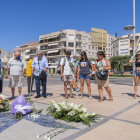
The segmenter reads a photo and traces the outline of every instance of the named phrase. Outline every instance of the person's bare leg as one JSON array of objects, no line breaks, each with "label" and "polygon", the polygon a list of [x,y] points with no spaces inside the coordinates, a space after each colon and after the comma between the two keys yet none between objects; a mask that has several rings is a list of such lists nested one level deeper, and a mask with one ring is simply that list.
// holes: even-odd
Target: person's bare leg
[{"label": "person's bare leg", "polygon": [[111,102],[112,100],[113,102],[113,97],[111,93],[111,88],[109,87],[104,87],[108,94]]},{"label": "person's bare leg", "polygon": [[84,84],[84,79],[80,79],[81,87],[81,96],[83,97]]},{"label": "person's bare leg", "polygon": [[19,97],[21,94],[21,89],[22,91],[21,87],[18,87]]},{"label": "person's bare leg", "polygon": [[79,90],[78,82],[77,78],[76,81],[76,86]]},{"label": "person's bare leg", "polygon": [[1,95],[3,93],[1,92],[0,92]]},{"label": "person's bare leg", "polygon": [[89,97],[91,97],[91,89],[90,80],[86,80],[87,85],[89,94]]},{"label": "person's bare leg", "polygon": [[65,96],[66,94],[65,98],[67,98],[68,97],[67,92],[67,82],[68,81],[64,82],[64,86]]},{"label": "person's bare leg", "polygon": [[74,88],[76,89],[77,87],[76,88],[76,83],[77,82],[73,81]]},{"label": "person's bare leg", "polygon": [[135,96],[137,96],[137,93],[139,81],[139,77],[138,76],[134,76],[134,80],[135,84],[134,88]]},{"label": "person's bare leg", "polygon": [[100,100],[98,101],[102,100],[100,101],[104,100],[103,95],[103,91],[102,86],[98,86],[99,96],[100,94]]},{"label": "person's bare leg", "polygon": [[11,88],[12,96],[13,97],[14,97],[15,89],[16,88]]}]

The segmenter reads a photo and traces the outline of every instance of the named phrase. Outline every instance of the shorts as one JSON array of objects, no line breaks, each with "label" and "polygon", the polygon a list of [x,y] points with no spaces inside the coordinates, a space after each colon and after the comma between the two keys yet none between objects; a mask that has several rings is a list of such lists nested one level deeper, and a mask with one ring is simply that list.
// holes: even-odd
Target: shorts
[{"label": "shorts", "polygon": [[75,81],[74,80],[74,76],[72,75],[65,75],[64,78],[64,82],[68,81],[69,82]]},{"label": "shorts", "polygon": [[137,70],[134,70],[134,76],[139,76],[140,78],[140,72],[137,73]]},{"label": "shorts", "polygon": [[91,73],[87,74],[79,74],[79,78],[81,79],[90,80],[90,77],[88,75]]},{"label": "shorts", "polygon": [[107,79],[108,80],[101,80],[97,78],[97,75],[96,78],[97,86],[108,87],[109,87],[109,75]]},{"label": "shorts", "polygon": [[17,75],[12,75],[11,77],[10,75],[9,87],[11,88],[15,88],[17,84],[17,87],[23,87],[23,76]]}]

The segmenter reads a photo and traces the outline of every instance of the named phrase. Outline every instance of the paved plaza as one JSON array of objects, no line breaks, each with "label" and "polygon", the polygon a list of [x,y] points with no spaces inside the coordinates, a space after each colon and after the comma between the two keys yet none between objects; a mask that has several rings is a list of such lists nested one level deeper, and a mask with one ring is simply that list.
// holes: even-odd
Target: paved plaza
[{"label": "paved plaza", "polygon": [[[107,94],[104,89],[104,94],[105,102],[98,102],[99,96],[97,86],[93,80],[91,83],[92,91],[92,95],[93,99],[89,99],[86,84],[84,90],[84,98],[79,100],[80,92],[72,92],[76,97],[76,99],[69,98],[68,100],[64,99],[65,94],[63,88],[63,82],[60,81],[60,77],[58,78],[48,76],[47,97],[45,100],[43,97],[37,99],[34,98],[35,94],[32,95],[31,98],[34,102],[36,109],[44,109],[42,115],[46,114],[45,110],[50,103],[49,100],[54,100],[56,103],[66,101],[72,102],[78,104],[83,104],[83,106],[87,108],[88,112],[94,112],[100,116],[100,119],[96,123],[92,123],[90,128],[82,123],[74,123],[75,129],[70,129],[52,138],[52,140],[109,140],[140,140],[140,96],[139,91],[137,99],[134,99],[133,96],[134,91],[132,86],[120,84],[110,84],[114,100],[113,102],[110,102]],[[33,121],[28,120],[25,118],[9,127],[0,133],[0,139],[5,140],[33,140],[37,139],[37,135],[42,134],[48,131],[54,127],[47,125],[38,124]],[[3,94],[5,94],[7,98],[11,98],[11,92],[8,87],[4,86],[3,90]],[[26,85],[21,92],[27,97],[28,95],[27,90]],[[66,123],[66,122],[58,120],[52,120],[58,123]],[[17,88],[16,89],[16,95],[18,95]],[[46,139],[42,137],[38,139]],[[12,102],[10,100],[10,105]],[[6,84],[6,79],[5,82]]]}]

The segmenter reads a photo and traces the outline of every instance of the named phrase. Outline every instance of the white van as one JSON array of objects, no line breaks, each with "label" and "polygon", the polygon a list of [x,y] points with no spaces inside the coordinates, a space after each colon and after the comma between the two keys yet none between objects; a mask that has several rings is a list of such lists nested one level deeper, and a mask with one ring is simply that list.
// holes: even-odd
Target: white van
[{"label": "white van", "polygon": [[[91,80],[95,80],[95,71],[93,71],[91,78]],[[91,61],[94,67],[95,62],[96,61]]]}]

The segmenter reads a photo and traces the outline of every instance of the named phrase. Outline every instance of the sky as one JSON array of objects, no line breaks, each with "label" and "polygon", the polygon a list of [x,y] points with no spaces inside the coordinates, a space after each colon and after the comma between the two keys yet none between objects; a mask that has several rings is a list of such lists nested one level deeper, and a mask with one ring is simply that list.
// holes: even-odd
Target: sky
[{"label": "sky", "polygon": [[[133,0],[69,0],[11,0],[0,0],[0,48],[7,51],[11,51],[17,46],[23,45],[29,42],[32,43],[34,39],[37,43],[39,40],[39,36],[42,35],[61,30],[61,25],[63,25],[63,29],[73,29],[81,31],[90,32],[92,27],[102,29],[106,29],[108,34],[115,35],[116,32],[119,37],[126,34],[123,28],[128,25],[133,25]],[[139,11],[140,0],[136,0],[136,33],[140,32],[140,20],[139,16],[140,10]]]}]

